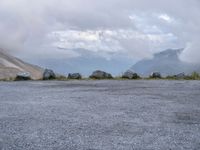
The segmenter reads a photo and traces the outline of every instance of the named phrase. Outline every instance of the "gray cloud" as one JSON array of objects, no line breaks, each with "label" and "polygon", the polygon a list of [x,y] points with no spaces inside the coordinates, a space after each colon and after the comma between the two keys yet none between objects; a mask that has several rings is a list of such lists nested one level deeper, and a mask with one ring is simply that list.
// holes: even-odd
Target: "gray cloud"
[{"label": "gray cloud", "polygon": [[75,0],[71,1],[67,0],[28,0],[0,0],[0,47],[1,47],[24,57],[32,57],[51,58],[68,58],[81,57],[81,53],[76,49],[84,49],[106,59],[112,59],[117,56],[121,55],[135,60],[147,57],[151,57],[153,53],[169,48],[177,48],[186,47],[185,51],[180,56],[182,60],[192,62],[199,63],[200,54],[199,49],[200,45],[198,41],[200,37],[200,9],[200,2],[196,0],[187,1],[183,0],[153,0],[149,1],[143,0],[83,0]]}]

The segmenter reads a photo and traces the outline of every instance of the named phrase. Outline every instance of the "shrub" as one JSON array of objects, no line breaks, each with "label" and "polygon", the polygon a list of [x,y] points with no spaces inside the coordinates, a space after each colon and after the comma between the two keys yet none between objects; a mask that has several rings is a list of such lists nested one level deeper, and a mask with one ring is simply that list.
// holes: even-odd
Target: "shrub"
[{"label": "shrub", "polygon": [[198,80],[200,79],[200,77],[199,73],[195,72],[194,71],[191,75],[191,79]]}]

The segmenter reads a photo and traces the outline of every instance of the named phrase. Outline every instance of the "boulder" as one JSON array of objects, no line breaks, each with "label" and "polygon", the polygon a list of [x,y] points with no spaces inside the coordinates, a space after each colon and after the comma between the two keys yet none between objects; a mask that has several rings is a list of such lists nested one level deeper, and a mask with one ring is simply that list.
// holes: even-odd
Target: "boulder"
[{"label": "boulder", "polygon": [[162,78],[161,74],[158,72],[153,72],[150,77],[153,78]]},{"label": "boulder", "polygon": [[122,76],[122,78],[127,79],[136,79],[140,78],[137,73],[135,73],[133,72],[129,70],[125,72]]},{"label": "boulder", "polygon": [[31,80],[31,76],[29,72],[21,72],[17,74],[15,80],[20,81],[27,80]]},{"label": "boulder", "polygon": [[186,77],[185,74],[186,73],[180,73],[174,76],[176,77],[174,78],[179,79],[184,79]]},{"label": "boulder", "polygon": [[54,72],[52,71],[54,70],[46,69],[45,70],[43,74],[43,80],[49,80],[56,79],[56,76]]},{"label": "boulder", "polygon": [[77,79],[77,80],[82,78],[81,74],[79,73],[71,73],[73,74],[69,73],[68,75],[68,79]]},{"label": "boulder", "polygon": [[97,70],[98,71],[94,71],[90,77],[90,78],[95,79],[112,79],[113,78],[111,74],[109,73],[107,73],[103,71]]}]

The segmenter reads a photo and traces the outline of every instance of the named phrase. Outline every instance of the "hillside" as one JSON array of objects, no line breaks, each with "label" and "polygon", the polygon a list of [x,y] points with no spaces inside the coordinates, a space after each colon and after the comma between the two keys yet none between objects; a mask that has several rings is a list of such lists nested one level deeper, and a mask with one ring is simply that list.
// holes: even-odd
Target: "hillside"
[{"label": "hillside", "polygon": [[130,69],[138,73],[143,76],[149,76],[152,72],[156,71],[160,72],[163,76],[179,74],[178,73],[184,72],[187,74],[189,74],[195,71],[199,72],[200,70],[200,66],[198,65],[191,64],[184,62],[179,59],[179,55],[182,51],[182,49],[169,49],[162,52],[154,54],[154,57],[151,59],[145,59],[138,62],[134,65]]},{"label": "hillside", "polygon": [[4,79],[15,78],[17,73],[22,72],[29,72],[31,74],[31,78],[36,80],[37,79],[41,79],[42,77],[43,69],[37,66],[32,65],[12,56],[6,52],[4,50],[0,49],[0,79]]}]

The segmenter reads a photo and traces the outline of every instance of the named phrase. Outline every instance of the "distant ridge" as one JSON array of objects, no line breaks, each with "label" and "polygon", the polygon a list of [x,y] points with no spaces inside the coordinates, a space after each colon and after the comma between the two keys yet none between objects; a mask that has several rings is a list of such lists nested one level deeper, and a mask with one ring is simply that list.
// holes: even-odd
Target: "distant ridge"
[{"label": "distant ridge", "polygon": [[6,52],[4,50],[0,49],[0,79],[4,79],[15,78],[17,73],[22,72],[29,72],[31,74],[31,78],[35,80],[40,79],[42,78],[43,70],[43,69],[37,66],[33,65],[32,65],[21,60],[17,58],[12,56]]},{"label": "distant ridge", "polygon": [[179,54],[184,50],[182,49],[167,49],[167,50],[154,54],[154,57],[151,59],[145,59],[138,62],[129,69],[138,73],[143,76],[148,76],[153,72],[157,71],[161,73],[163,76],[172,75],[174,75],[183,72],[187,74],[189,74],[193,72],[194,71],[200,72],[200,66],[191,64],[184,62],[179,59]]}]

